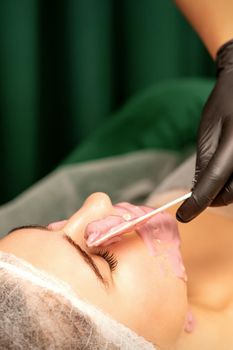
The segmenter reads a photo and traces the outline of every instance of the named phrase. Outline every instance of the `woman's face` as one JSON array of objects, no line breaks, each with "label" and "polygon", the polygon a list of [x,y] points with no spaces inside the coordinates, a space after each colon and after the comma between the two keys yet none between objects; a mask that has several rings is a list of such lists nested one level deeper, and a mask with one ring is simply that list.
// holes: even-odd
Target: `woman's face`
[{"label": "woman's face", "polygon": [[51,225],[47,228],[26,228],[15,230],[0,241],[0,250],[11,253],[29,262],[38,268],[46,271],[67,282],[80,297],[95,305],[148,340],[164,348],[174,344],[182,331],[187,310],[186,286],[184,281],[176,277],[166,256],[166,247],[156,256],[150,256],[142,240],[135,232],[125,235],[121,241],[108,246],[102,249],[98,248],[90,251],[85,243],[84,232],[88,223],[114,214],[115,210],[108,196],[102,193],[96,193],[89,196],[81,208],[68,220],[58,225]]}]

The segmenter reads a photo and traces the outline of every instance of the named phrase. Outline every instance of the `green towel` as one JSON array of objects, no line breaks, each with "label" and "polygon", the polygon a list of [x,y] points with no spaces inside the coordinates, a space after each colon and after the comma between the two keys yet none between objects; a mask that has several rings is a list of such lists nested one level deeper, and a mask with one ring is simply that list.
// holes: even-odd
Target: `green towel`
[{"label": "green towel", "polygon": [[[0,237],[14,226],[34,223],[41,224],[46,224],[52,221],[66,218],[78,209],[84,199],[91,193],[95,191],[103,191],[108,192],[114,202],[123,201],[130,201],[142,204],[167,175],[171,174],[183,157],[187,156],[187,150],[194,146],[196,142],[196,133],[203,105],[212,87],[212,83],[208,81],[194,80],[184,80],[164,83],[152,88],[142,95],[137,96],[110,119],[105,125],[95,132],[65,160],[60,167],[12,201],[0,207],[0,220],[1,224]],[[186,171],[177,177],[191,181],[194,171],[189,171],[189,177]],[[92,159],[108,157],[105,159],[86,161]],[[166,188],[170,187],[170,182],[166,184]],[[127,155],[119,155],[124,153],[130,153]]]},{"label": "green towel", "polygon": [[77,163],[83,161],[117,155],[144,149],[171,150],[186,154],[195,147],[196,141],[197,130],[203,106],[210,92],[214,81],[197,79],[185,79],[164,82],[156,85],[145,92],[131,99],[132,100],[107,120],[103,126],[92,132],[89,138],[81,145],[76,148],[65,160],[63,164]]}]

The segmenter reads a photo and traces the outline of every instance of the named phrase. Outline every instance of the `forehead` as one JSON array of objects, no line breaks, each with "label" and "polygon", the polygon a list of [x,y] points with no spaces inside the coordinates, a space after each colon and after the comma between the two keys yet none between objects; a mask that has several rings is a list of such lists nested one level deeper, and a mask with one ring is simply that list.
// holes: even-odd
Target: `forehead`
[{"label": "forehead", "polygon": [[54,232],[46,229],[30,228],[24,228],[22,229],[16,230],[10,233],[0,241],[0,250],[13,254],[39,268],[47,270],[47,268],[52,269],[63,266],[75,260],[78,264],[83,263],[82,259],[77,253],[66,241],[62,232]]},{"label": "forehead", "polygon": [[16,255],[20,254],[19,255],[23,258],[22,254],[26,255],[31,255],[37,253],[42,249],[44,250],[48,245],[52,247],[53,246],[58,244],[61,239],[61,234],[49,231],[43,228],[23,228],[14,230],[8,234],[2,239],[0,241],[0,249]]}]

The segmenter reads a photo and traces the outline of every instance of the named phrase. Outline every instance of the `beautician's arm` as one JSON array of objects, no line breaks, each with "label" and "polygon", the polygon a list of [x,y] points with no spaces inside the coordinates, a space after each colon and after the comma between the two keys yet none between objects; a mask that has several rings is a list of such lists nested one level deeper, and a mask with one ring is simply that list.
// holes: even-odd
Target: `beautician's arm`
[{"label": "beautician's arm", "polygon": [[197,156],[192,197],[184,202],[177,212],[177,219],[183,222],[187,222],[193,219],[203,211],[208,206],[217,206],[226,205],[233,202],[233,39],[233,0],[175,0],[177,5],[185,15],[191,24],[200,36],[213,58],[216,59],[217,71],[217,78],[215,86],[204,107],[199,128],[197,147]]},{"label": "beautician's arm", "polygon": [[233,0],[176,0],[175,2],[199,35],[213,58],[216,58],[216,53],[220,46],[229,40],[233,38]]}]

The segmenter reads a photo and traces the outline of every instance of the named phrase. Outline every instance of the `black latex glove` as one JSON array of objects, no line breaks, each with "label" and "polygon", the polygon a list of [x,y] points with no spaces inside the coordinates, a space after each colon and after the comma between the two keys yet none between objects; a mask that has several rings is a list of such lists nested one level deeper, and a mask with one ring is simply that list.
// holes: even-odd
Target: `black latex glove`
[{"label": "black latex glove", "polygon": [[204,107],[198,133],[197,156],[195,173],[192,190],[193,192],[192,196],[181,205],[177,212],[177,219],[182,222],[187,222],[193,219],[204,210],[207,206],[219,206],[226,205],[233,202],[233,39],[222,46],[217,53],[217,80],[215,86]]}]

